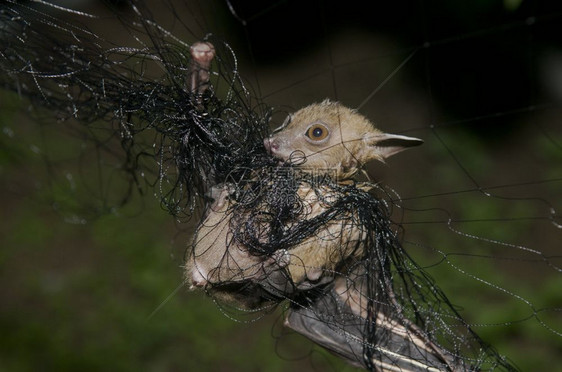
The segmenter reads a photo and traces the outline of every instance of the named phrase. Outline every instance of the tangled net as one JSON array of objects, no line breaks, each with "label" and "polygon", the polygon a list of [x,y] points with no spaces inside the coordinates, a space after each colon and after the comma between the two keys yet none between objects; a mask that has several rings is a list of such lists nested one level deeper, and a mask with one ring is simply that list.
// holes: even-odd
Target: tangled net
[{"label": "tangled net", "polygon": [[[288,302],[286,325],[356,365],[371,370],[511,370],[515,368],[476,335],[429,276],[417,265],[403,248],[390,219],[390,198],[380,186],[338,179],[325,172],[315,173],[301,171],[302,158],[279,163],[262,144],[271,132],[268,127],[273,110],[254,98],[238,74],[236,57],[228,45],[210,36],[203,38],[217,49],[208,86],[204,90],[189,84],[195,69],[189,45],[157,25],[141,1],[131,1],[132,17],[120,15],[121,22],[141,47],[123,47],[106,41],[76,22],[66,22],[30,5],[8,0],[0,11],[0,64],[2,85],[55,114],[58,120],[76,119],[102,145],[116,136],[124,149],[125,169],[132,184],[140,185],[140,178],[156,189],[164,206],[175,216],[191,216],[203,199],[206,210],[186,262],[187,278],[216,298],[246,311],[262,311]],[[107,130],[100,134],[95,125],[102,120]],[[64,10],[74,16],[90,18],[86,13]],[[153,177],[141,176],[143,169],[154,170]]]},{"label": "tangled net", "polygon": [[[213,89],[221,91],[222,100],[218,100],[211,89],[202,94],[191,92],[188,86],[190,67],[190,45],[174,37],[151,20],[142,2],[131,3],[133,19],[122,18],[122,24],[142,45],[137,48],[114,45],[93,33],[84,25],[62,21],[29,5],[8,0],[7,5],[0,9],[0,39],[2,43],[0,67],[3,72],[1,83],[4,87],[30,99],[33,104],[47,109],[56,114],[59,121],[74,119],[85,125],[92,140],[97,140],[102,147],[116,135],[127,157],[122,167],[130,176],[131,182],[138,183],[142,170],[151,170],[155,177],[145,177],[147,184],[158,189],[163,204],[174,216],[191,215],[195,206],[194,197],[203,193],[205,185],[220,182],[229,175],[233,176],[232,165],[248,164],[266,153],[260,142],[265,135],[271,109],[253,101],[238,74],[235,56],[227,45],[217,40],[212,42],[217,50],[211,81]],[[99,120],[108,124],[101,133],[96,131]],[[76,16],[93,17],[81,12],[66,10]],[[157,164],[157,169],[152,165],[155,159]]]}]

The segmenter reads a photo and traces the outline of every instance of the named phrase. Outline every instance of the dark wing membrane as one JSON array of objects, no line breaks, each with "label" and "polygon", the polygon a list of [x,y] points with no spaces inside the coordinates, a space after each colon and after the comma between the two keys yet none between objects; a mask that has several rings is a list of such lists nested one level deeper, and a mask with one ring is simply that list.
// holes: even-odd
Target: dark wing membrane
[{"label": "dark wing membrane", "polygon": [[384,201],[352,185],[341,191],[341,200],[333,207],[347,209],[357,216],[348,223],[358,223],[366,233],[366,237],[362,242],[364,253],[362,257],[336,276],[335,281],[320,291],[311,291],[305,300],[294,301],[286,319],[286,325],[353,363],[367,369],[377,371],[437,371],[516,370],[513,366],[482,340],[454,308],[447,298],[424,270],[415,263],[401,245],[392,229]]}]

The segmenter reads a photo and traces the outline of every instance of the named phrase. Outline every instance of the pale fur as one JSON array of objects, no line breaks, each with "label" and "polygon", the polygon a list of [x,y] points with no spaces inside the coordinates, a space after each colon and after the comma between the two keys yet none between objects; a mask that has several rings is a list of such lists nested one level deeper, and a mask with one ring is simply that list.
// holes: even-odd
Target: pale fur
[{"label": "pale fur", "polygon": [[[368,162],[374,160],[382,161],[386,158],[408,147],[422,143],[422,141],[414,138],[384,133],[378,129],[363,115],[336,102],[326,100],[320,103],[310,105],[296,112],[282,129],[264,141],[265,146],[276,157],[288,162],[297,163],[303,170],[323,170],[334,172],[340,181],[353,177],[362,166]],[[329,130],[329,135],[325,140],[316,142],[310,139],[306,134],[307,128],[318,122]]]},{"label": "pale fur", "polygon": [[[286,270],[296,288],[336,276],[348,261],[357,259],[362,252],[361,244],[366,233],[351,214],[342,216],[341,220],[331,221],[300,243],[284,252],[278,252],[269,257],[250,254],[246,248],[234,239],[230,227],[232,202],[229,198],[228,184],[222,190],[215,188],[216,198],[206,217],[199,227],[193,242],[191,254],[186,263],[186,278],[196,287],[225,282],[250,280],[255,281],[263,280],[272,271]],[[321,103],[310,105],[296,112],[282,129],[264,140],[265,147],[274,156],[285,162],[297,161],[300,168],[318,173],[327,172],[335,173],[338,181],[347,181],[366,163],[372,160],[381,160],[407,147],[422,143],[414,138],[386,134],[375,128],[371,122],[357,112],[338,103],[326,100]],[[337,197],[329,188],[321,187],[314,190],[304,182],[296,192],[305,207],[301,219],[294,223],[313,218],[326,211],[329,205],[319,201]],[[305,138],[307,129],[313,123],[319,123],[330,132],[325,140],[318,143]]]}]

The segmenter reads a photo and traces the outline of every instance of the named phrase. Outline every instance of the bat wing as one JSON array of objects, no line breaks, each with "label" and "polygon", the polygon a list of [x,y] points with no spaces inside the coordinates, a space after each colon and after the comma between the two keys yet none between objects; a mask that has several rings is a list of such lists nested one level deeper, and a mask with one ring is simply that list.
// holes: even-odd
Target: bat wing
[{"label": "bat wing", "polygon": [[[366,318],[357,313],[356,305],[350,305],[350,298],[359,294],[355,289],[348,288],[342,293],[341,288],[345,283],[345,279],[339,277],[335,282],[324,290],[312,303],[305,306],[296,305],[291,308],[285,320],[285,326],[303,335],[356,366],[378,371],[431,371],[458,370],[454,360],[441,350],[412,325],[405,325],[403,321],[381,313],[377,313],[374,321],[376,329],[375,343],[364,339],[365,329],[369,326]],[[373,355],[369,359],[366,355]],[[370,353],[364,353],[370,349]]]}]

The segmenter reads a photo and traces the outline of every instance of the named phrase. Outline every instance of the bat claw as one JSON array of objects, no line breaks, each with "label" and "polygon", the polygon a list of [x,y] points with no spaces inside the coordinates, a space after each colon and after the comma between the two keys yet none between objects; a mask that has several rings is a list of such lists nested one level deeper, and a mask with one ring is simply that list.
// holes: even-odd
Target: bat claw
[{"label": "bat claw", "polygon": [[208,68],[212,59],[214,58],[215,54],[215,48],[211,43],[207,42],[196,42],[191,46],[190,51],[191,49],[191,54],[195,61],[199,63],[203,67]]},{"label": "bat claw", "polygon": [[191,46],[190,51],[192,59],[189,67],[188,78],[188,88],[190,92],[201,96],[207,89],[209,85],[210,69],[211,63],[216,54],[214,46],[208,42],[196,42]]}]

